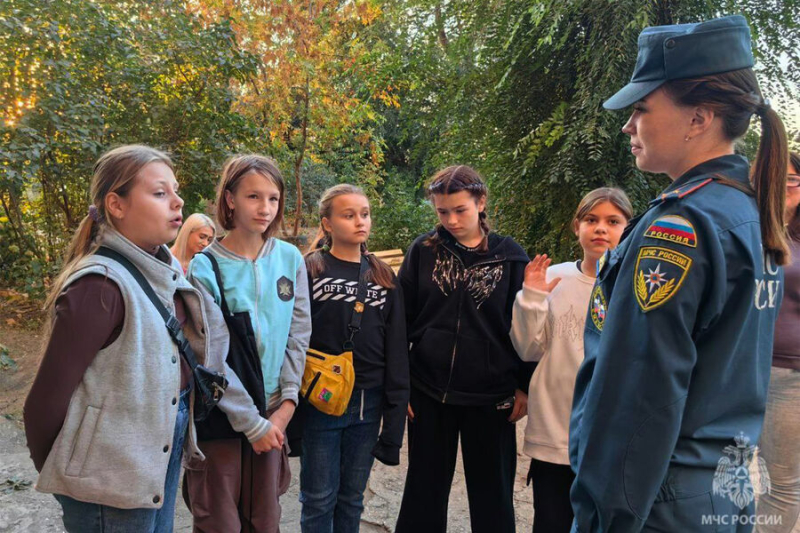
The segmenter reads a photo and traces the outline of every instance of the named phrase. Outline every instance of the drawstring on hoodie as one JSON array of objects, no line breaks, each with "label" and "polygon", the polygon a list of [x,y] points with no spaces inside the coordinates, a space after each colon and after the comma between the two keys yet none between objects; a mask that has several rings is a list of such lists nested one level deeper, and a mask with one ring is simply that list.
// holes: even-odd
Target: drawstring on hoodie
[{"label": "drawstring on hoodie", "polygon": [[364,421],[364,391],[362,388],[361,392],[361,396],[360,413],[360,421]]}]

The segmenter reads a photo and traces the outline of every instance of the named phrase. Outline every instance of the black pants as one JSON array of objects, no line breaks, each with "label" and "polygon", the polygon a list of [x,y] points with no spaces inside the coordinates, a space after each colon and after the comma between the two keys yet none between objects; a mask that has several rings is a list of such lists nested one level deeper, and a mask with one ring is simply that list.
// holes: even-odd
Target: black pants
[{"label": "black pants", "polygon": [[574,515],[570,500],[570,489],[575,477],[570,466],[551,463],[532,459],[527,480],[533,482],[533,494],[534,516],[533,533],[570,533]]},{"label": "black pants", "polygon": [[411,405],[415,415],[415,422],[409,422],[409,464],[404,493],[395,533],[442,533],[446,532],[448,500],[455,468],[460,435],[470,514],[471,529],[473,533],[515,533],[515,518],[513,506],[513,489],[516,472],[516,440],[515,425],[507,421],[512,409],[498,410],[495,406],[477,407],[454,406],[440,403],[412,387],[411,392]]}]

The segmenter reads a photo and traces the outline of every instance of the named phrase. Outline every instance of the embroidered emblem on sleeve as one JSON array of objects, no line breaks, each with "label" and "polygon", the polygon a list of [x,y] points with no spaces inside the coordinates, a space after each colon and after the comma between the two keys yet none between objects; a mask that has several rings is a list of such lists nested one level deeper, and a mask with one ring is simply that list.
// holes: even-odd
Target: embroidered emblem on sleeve
[{"label": "embroidered emblem on sleeve", "polygon": [[283,275],[277,282],[277,294],[280,300],[287,302],[292,300],[294,296],[294,285],[292,281]]},{"label": "embroidered emblem on sleeve", "polygon": [[686,219],[680,216],[674,215],[668,215],[656,219],[647,229],[644,236],[659,239],[694,248],[696,245],[696,233],[692,224]]},{"label": "embroidered emblem on sleeve", "polygon": [[666,248],[651,246],[646,246],[639,249],[635,270],[636,274],[634,278],[634,290],[638,304],[645,313],[664,304],[678,292],[692,264],[692,259],[681,253]]},{"label": "embroidered emblem on sleeve", "polygon": [[593,323],[598,330],[602,331],[607,309],[606,300],[600,285],[597,285],[594,289],[592,295],[590,312]]}]

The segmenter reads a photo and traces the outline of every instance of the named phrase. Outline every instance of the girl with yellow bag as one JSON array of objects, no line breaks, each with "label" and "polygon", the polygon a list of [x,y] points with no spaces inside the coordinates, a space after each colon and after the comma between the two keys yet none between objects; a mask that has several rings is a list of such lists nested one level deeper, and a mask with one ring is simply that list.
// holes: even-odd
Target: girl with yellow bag
[{"label": "girl with yellow bag", "polygon": [[301,393],[303,420],[300,484],[302,532],[331,531],[338,533],[358,532],[363,506],[363,496],[375,457],[386,465],[398,465],[409,394],[408,358],[403,300],[396,278],[390,267],[366,250],[371,225],[369,201],[360,188],[342,183],[327,190],[320,201],[320,226],[317,238],[306,257],[311,299],[312,332]]}]

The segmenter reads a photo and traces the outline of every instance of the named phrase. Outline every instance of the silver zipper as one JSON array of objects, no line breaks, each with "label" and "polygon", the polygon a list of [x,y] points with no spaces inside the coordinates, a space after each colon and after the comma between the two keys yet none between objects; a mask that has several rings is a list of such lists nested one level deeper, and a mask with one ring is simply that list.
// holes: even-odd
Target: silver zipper
[{"label": "silver zipper", "polygon": [[254,311],[254,316],[252,320],[255,324],[255,337],[257,349],[259,352],[259,359],[261,355],[260,338],[261,338],[260,331],[260,322],[258,312],[258,300],[261,294],[260,287],[260,283],[256,261],[255,259],[252,262],[254,273],[255,288]]},{"label": "silver zipper", "polygon": [[[458,342],[458,335],[460,331],[460,325],[461,311],[463,300],[463,290],[462,290],[459,297],[458,313],[456,333],[456,339],[454,343],[451,359],[451,363],[448,381],[443,397],[442,404],[446,403],[447,394],[448,394],[453,374],[457,348]],[[494,259],[476,263],[470,267],[466,267],[458,254],[446,246],[442,246],[455,257],[465,271],[481,266],[494,263],[502,262],[505,259]]]},{"label": "silver zipper", "polygon": [[447,385],[443,396],[442,403],[446,403],[447,396],[452,379],[456,354],[457,347],[458,343],[458,334],[460,330],[460,314],[461,300],[459,303],[459,313],[457,321],[456,338],[454,344],[452,353],[450,370]]}]

